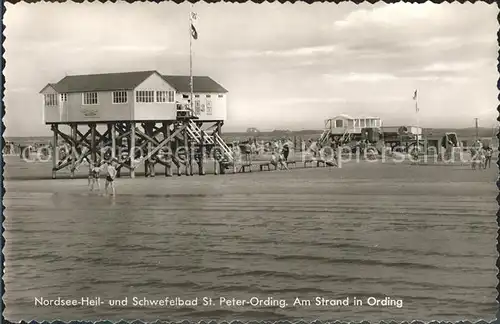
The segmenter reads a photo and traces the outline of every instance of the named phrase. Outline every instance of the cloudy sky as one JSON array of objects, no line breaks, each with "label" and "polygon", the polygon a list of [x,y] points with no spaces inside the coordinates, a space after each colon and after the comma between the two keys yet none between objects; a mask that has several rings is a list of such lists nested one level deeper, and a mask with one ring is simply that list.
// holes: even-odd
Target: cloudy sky
[{"label": "cloudy sky", "polygon": [[[478,117],[482,126],[491,127],[496,117],[497,93],[497,7],[483,3],[471,4],[398,4],[394,5],[314,4],[202,4],[193,6],[199,17],[198,28],[199,38],[194,44],[194,74],[211,76],[229,90],[229,117],[225,127],[227,131],[256,127],[260,129],[322,129],[324,119],[343,113],[355,116],[378,116],[384,119],[384,125],[415,124],[416,116],[412,96],[415,89],[419,90],[420,124],[425,127],[473,127],[473,118]],[[137,3],[33,4],[19,3],[15,5],[8,4],[4,21],[6,40],[5,44],[6,112],[6,136],[48,135],[48,127],[42,123],[42,99],[38,92],[48,82],[56,82],[67,74],[118,72],[137,70],[157,70],[165,74],[189,74],[189,5]]]}]

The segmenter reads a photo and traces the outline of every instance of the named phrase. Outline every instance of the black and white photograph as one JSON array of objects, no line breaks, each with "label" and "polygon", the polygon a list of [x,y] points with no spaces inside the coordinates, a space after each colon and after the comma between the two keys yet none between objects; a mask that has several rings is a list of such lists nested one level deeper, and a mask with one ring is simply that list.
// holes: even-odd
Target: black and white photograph
[{"label": "black and white photograph", "polygon": [[3,137],[3,319],[10,322],[79,321],[243,321],[338,321],[347,322],[414,321],[494,321],[498,310],[497,219],[499,126],[498,117],[498,5],[485,3],[331,3],[83,2],[6,3],[3,21],[4,96]]}]

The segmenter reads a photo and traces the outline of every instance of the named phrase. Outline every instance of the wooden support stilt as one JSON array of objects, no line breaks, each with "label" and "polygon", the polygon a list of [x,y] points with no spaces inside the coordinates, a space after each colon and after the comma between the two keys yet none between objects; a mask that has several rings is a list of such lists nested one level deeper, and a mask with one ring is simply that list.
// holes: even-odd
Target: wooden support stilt
[{"label": "wooden support stilt", "polygon": [[[152,154],[148,160],[148,172],[149,176],[154,177],[155,177],[155,161],[154,163],[155,158],[155,154]],[[154,124],[152,123],[146,123],[147,130],[146,133],[151,139],[156,141],[153,134]],[[148,142],[148,153],[149,155],[151,151],[152,153],[152,147],[153,143],[150,139]]]},{"label": "wooden support stilt", "polygon": [[115,125],[113,122],[110,126],[111,147],[111,158],[115,158],[116,156],[116,132]]},{"label": "wooden support stilt", "polygon": [[[111,142],[112,140],[112,134],[113,130],[112,127],[112,123],[108,123],[107,126],[107,130],[108,136],[102,145],[106,147],[106,152],[109,152],[109,157],[112,157],[112,149],[111,149],[104,144],[107,142]],[[108,155],[104,155],[107,157],[108,157]]]},{"label": "wooden support stilt", "polygon": [[95,163],[96,161],[96,124],[89,124],[89,126],[91,130],[91,159],[92,163]]},{"label": "wooden support stilt", "polygon": [[[221,155],[217,162],[218,166],[219,166],[219,170],[221,174],[225,174],[225,170],[226,170],[225,166],[223,164],[224,157],[224,153],[221,147],[219,147],[220,155]],[[221,122],[218,122],[217,124],[216,133],[220,138],[221,132]],[[234,165],[236,161],[233,160],[233,165]]]},{"label": "wooden support stilt", "polygon": [[189,162],[190,158],[189,141],[189,135],[186,129],[183,133],[184,135],[184,141],[183,146],[185,153],[185,157],[184,161],[185,165],[185,175],[190,175],[189,173],[190,169]]},{"label": "wooden support stilt", "polygon": [[190,141],[189,146],[189,175],[192,176],[194,175],[193,169],[194,161],[195,149],[195,145],[193,141]]},{"label": "wooden support stilt", "polygon": [[[157,158],[157,154],[153,154],[151,164],[150,163],[151,171],[151,176],[154,177],[155,177],[156,173],[155,174],[155,169]],[[154,134],[154,125],[151,125],[150,132],[150,136],[152,137],[156,136]]]},{"label": "wooden support stilt", "polygon": [[122,166],[123,166],[125,162],[123,160],[123,140],[129,135],[130,131],[124,124],[125,123],[115,123],[114,126],[115,131],[115,135],[118,134],[118,136],[115,136],[115,156],[118,160],[119,161],[119,165],[117,169],[117,178],[121,178],[121,174]]},{"label": "wooden support stilt", "polygon": [[75,170],[77,166],[77,125],[72,123],[71,128],[71,138],[73,142],[72,144],[71,142],[71,159],[72,163],[71,170],[71,178],[74,178]]},{"label": "wooden support stilt", "polygon": [[130,150],[129,154],[130,168],[130,176],[131,178],[135,178],[135,167],[134,163],[135,159],[135,124],[133,121],[130,126],[131,126],[130,143]]},{"label": "wooden support stilt", "polygon": [[[165,168],[165,176],[170,177],[172,176],[172,172],[171,165],[173,157],[172,144],[172,140],[169,140],[166,145],[167,147],[167,152]],[[170,128],[170,124],[168,123],[163,123],[163,126],[164,138],[169,138],[171,129]]]},{"label": "wooden support stilt", "polygon": [[205,159],[205,132],[201,132],[201,137],[198,155],[199,161],[198,160],[198,165],[199,175],[205,175],[204,161]]},{"label": "wooden support stilt", "polygon": [[175,139],[174,152],[176,152],[177,153],[175,157],[177,159],[177,160],[174,160],[178,163],[175,163],[177,168],[177,175],[180,176],[182,175],[182,171],[181,169],[182,163],[179,158],[178,160],[179,155],[179,148],[182,148],[183,144],[183,138],[182,141],[178,138]]},{"label": "wooden support stilt", "polygon": [[[219,174],[218,164],[219,154],[219,148],[218,144],[214,141],[213,154],[212,154],[214,161],[214,174],[217,175]],[[218,132],[218,128],[219,124],[217,123],[216,123],[214,132],[213,133],[215,136]],[[222,174],[222,169],[221,172]]]},{"label": "wooden support stilt", "polygon": [[58,126],[57,124],[53,124],[52,126],[53,134],[52,162],[53,162],[52,174],[52,178],[54,179],[56,178],[57,166],[59,160],[58,139],[58,134],[57,130]]},{"label": "wooden support stilt", "polygon": [[[149,177],[151,175],[150,170],[150,164],[151,158],[149,157],[144,160],[144,169],[145,177]],[[152,149],[150,140],[146,140],[145,143],[145,153],[148,157]],[[144,131],[144,133],[149,136],[149,125],[148,123],[144,123],[143,125]]]}]

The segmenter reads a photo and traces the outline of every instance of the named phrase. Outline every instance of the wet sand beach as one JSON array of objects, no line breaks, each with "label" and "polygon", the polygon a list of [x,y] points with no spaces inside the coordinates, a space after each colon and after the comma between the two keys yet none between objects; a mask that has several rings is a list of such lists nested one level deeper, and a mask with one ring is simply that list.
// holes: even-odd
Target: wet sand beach
[{"label": "wet sand beach", "polygon": [[[40,175],[50,176],[50,166],[21,165],[11,162],[6,171],[5,220],[5,317],[10,320],[101,320],[211,319],[270,320],[276,319],[365,320],[493,320],[496,310],[496,214],[498,206],[495,200],[497,168],[474,172],[467,166],[421,166],[375,162],[347,163],[341,168],[315,168],[218,176],[213,175],[165,178],[161,173],[154,178],[117,179],[117,197],[107,197],[87,191],[87,179],[43,180]],[[100,297],[104,304],[98,307],[57,307],[35,306],[35,298],[65,298]],[[199,306],[142,308],[132,306],[133,296],[157,300],[166,298],[199,299]],[[287,301],[287,306],[219,306],[220,297],[246,299],[253,297]],[[350,306],[314,306],[316,297],[336,299],[350,298]],[[369,298],[403,300],[403,307],[366,305]],[[127,298],[128,307],[108,306],[108,300]],[[312,301],[312,305],[292,305],[296,298]],[[213,298],[213,306],[201,306],[203,297]],[[354,297],[364,302],[362,306],[352,306]]]}]

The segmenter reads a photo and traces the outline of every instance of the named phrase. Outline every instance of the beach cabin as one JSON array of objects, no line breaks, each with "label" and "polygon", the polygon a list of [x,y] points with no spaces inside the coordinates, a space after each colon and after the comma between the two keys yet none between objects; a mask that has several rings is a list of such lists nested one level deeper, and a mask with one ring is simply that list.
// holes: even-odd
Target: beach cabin
[{"label": "beach cabin", "polygon": [[356,134],[361,134],[362,128],[380,128],[382,125],[382,120],[378,117],[364,117],[356,118],[343,114],[330,119],[325,121],[325,129],[329,130],[330,134],[337,135],[341,135],[345,133]]},{"label": "beach cabin", "polygon": [[[47,84],[40,92],[43,96],[43,104],[44,120],[45,124],[70,123],[93,123],[123,121],[172,121],[177,119],[179,107],[190,107],[190,76],[163,75],[156,71],[133,72],[81,75],[70,75],[65,77],[58,82]],[[208,76],[193,76],[193,112],[199,121],[224,121],[227,117],[227,90]]]}]

